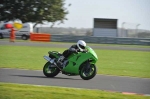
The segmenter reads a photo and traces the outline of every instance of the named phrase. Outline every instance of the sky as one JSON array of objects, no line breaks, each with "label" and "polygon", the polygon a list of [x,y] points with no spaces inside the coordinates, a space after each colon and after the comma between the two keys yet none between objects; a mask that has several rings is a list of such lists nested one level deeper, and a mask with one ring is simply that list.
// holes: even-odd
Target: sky
[{"label": "sky", "polygon": [[[150,0],[65,0],[65,6],[69,12],[69,14],[65,17],[69,19],[63,22],[65,24],[55,25],[55,27],[67,27],[86,28],[93,28],[93,19],[96,18],[109,18],[118,19],[118,27],[122,27],[122,23],[125,22],[124,27],[129,28],[136,28],[136,24],[141,24],[137,27],[140,29],[143,29],[150,30]],[[68,4],[70,4],[72,5],[68,7]]]}]

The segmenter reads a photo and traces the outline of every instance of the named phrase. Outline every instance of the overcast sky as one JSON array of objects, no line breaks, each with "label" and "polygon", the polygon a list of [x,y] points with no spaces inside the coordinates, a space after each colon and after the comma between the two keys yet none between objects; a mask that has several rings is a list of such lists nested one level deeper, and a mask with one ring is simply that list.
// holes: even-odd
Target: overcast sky
[{"label": "overcast sky", "polygon": [[122,22],[126,22],[126,27],[133,28],[138,24],[142,24],[139,27],[139,29],[145,29],[150,30],[150,0],[66,0],[66,5],[70,3],[72,4],[70,5],[72,6],[68,7],[69,14],[67,16],[68,20],[64,22],[66,23],[65,24],[57,25],[54,26],[61,27],[69,27],[86,28],[93,28],[93,18],[109,18],[118,19],[118,27],[121,27]]}]

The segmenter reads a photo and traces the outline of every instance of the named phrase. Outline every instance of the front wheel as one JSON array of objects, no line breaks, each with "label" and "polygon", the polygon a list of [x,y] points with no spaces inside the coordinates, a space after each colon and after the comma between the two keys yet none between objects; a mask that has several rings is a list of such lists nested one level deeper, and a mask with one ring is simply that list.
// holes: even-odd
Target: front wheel
[{"label": "front wheel", "polygon": [[93,64],[91,64],[89,69],[87,70],[85,65],[83,65],[80,69],[79,74],[81,78],[85,80],[89,80],[93,78],[93,76],[94,78],[97,73],[97,69],[95,65]]},{"label": "front wheel", "polygon": [[54,76],[59,75],[57,74],[61,71],[56,67],[51,67],[52,64],[49,62],[48,62],[44,65],[43,70],[43,72],[46,77],[56,77]]}]

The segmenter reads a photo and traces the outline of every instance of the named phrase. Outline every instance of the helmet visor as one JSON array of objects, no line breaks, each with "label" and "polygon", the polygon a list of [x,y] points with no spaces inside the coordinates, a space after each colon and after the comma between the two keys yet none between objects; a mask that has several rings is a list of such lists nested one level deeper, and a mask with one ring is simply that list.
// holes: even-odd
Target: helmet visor
[{"label": "helmet visor", "polygon": [[84,46],[80,44],[79,43],[79,47],[83,49],[85,49],[85,46]]}]

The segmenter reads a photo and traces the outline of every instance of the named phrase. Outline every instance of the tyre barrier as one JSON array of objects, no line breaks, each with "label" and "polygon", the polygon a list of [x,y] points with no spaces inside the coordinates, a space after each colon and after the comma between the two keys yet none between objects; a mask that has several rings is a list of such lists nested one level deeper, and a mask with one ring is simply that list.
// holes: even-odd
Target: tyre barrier
[{"label": "tyre barrier", "polygon": [[33,41],[39,41],[46,42],[50,42],[51,35],[50,34],[42,33],[30,33],[30,40]]}]

